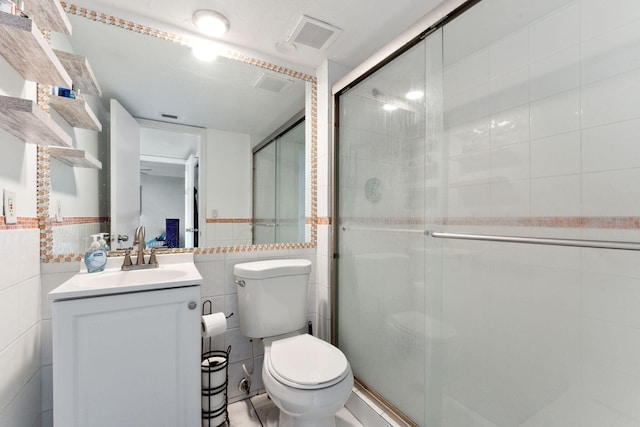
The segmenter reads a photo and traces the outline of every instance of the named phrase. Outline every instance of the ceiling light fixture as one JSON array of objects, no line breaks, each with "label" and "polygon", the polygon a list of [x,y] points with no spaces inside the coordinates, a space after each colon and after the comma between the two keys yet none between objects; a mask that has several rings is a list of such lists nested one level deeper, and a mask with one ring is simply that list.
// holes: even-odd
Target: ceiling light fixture
[{"label": "ceiling light fixture", "polygon": [[193,21],[197,28],[205,34],[212,36],[220,36],[229,31],[230,27],[229,21],[225,16],[218,12],[206,9],[202,9],[196,11],[193,15]]},{"label": "ceiling light fixture", "polygon": [[191,47],[192,53],[196,58],[202,61],[207,62],[211,62],[215,60],[218,55],[219,49],[217,45],[211,42],[207,41],[195,41]]},{"label": "ceiling light fixture", "polygon": [[398,107],[392,104],[391,104],[388,103],[383,105],[383,109],[386,111],[394,111],[398,109]]},{"label": "ceiling light fixture", "polygon": [[418,90],[414,90],[409,92],[404,96],[408,99],[411,100],[415,100],[420,99],[424,96],[424,92]]}]

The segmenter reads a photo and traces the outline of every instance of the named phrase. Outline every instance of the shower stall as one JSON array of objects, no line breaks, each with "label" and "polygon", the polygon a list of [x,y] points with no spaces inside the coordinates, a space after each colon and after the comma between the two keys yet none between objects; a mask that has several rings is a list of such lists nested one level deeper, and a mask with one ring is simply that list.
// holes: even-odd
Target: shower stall
[{"label": "shower stall", "polygon": [[484,0],[472,2],[336,94],[335,202],[334,231],[336,305],[334,315],[336,341],[349,360],[357,380],[415,425],[434,427],[565,427],[640,426],[640,184],[640,2],[633,0]]}]

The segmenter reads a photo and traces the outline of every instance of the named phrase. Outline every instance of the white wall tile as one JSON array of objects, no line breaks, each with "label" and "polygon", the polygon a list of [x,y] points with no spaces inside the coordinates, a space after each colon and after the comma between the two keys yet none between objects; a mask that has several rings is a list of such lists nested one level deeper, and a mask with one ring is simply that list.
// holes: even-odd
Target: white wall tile
[{"label": "white wall tile", "polygon": [[630,169],[624,170],[585,174],[582,181],[583,195],[583,214],[586,216],[635,216],[640,209],[640,186],[632,185],[640,179],[640,169]]},{"label": "white wall tile", "polygon": [[[242,335],[239,328],[235,328],[231,329],[228,329],[224,336],[225,346],[231,346],[230,362],[242,361],[251,359],[251,343],[248,338]],[[219,339],[218,337],[213,339]]]},{"label": "white wall tile", "polygon": [[640,383],[636,378],[614,371],[610,370],[605,367],[596,365],[585,365],[583,372],[584,389],[586,395],[621,414],[636,420],[640,419]]},{"label": "white wall tile", "polygon": [[580,175],[567,175],[554,177],[533,179],[531,182],[531,215],[535,217],[560,216],[579,216],[581,213],[581,184]]},{"label": "white wall tile", "polygon": [[580,132],[571,132],[540,139],[535,139],[531,141],[531,177],[534,178],[563,175],[568,175],[579,174],[581,171],[581,149]]},{"label": "white wall tile", "polygon": [[531,100],[536,100],[570,90],[578,88],[580,84],[580,78],[579,47],[576,45],[553,54],[531,64]]},{"label": "white wall tile", "polygon": [[53,365],[46,365],[42,367],[40,374],[41,375],[42,393],[42,410],[45,411],[53,410]]},{"label": "white wall tile", "polygon": [[580,0],[580,16],[581,40],[588,40],[600,34],[606,33],[627,24],[637,21],[640,17],[640,4],[633,0],[616,0],[609,2],[604,2],[597,0]]},{"label": "white wall tile", "polygon": [[489,50],[485,49],[472,54],[444,70],[444,92],[451,94],[474,87],[483,85],[490,80]]},{"label": "white wall tile", "polygon": [[21,332],[19,328],[18,321],[20,314],[20,285],[17,285],[0,292],[0,322],[3,326],[0,330],[0,350],[5,348],[17,338]]},{"label": "white wall tile", "polygon": [[41,325],[41,356],[42,360],[41,365],[47,365],[52,364],[52,321],[47,319],[48,320],[42,320]]},{"label": "white wall tile", "polygon": [[537,101],[531,103],[530,119],[531,121],[531,138],[534,139],[546,137],[568,132],[577,131],[580,126],[580,92],[577,90],[572,90]]},{"label": "white wall tile", "polygon": [[585,173],[618,169],[635,168],[640,167],[640,151],[637,144],[637,137],[640,133],[640,119],[636,119],[583,130],[582,135],[582,168]]},{"label": "white wall tile", "polygon": [[582,123],[583,128],[588,128],[630,119],[634,119],[639,117],[638,111],[640,111],[640,69],[611,78],[584,87],[582,93],[582,110],[583,114]]},{"label": "white wall tile", "polygon": [[[40,327],[37,325],[27,331],[9,345],[0,350],[0,389],[0,421],[5,413],[10,411],[11,406],[21,404],[16,402],[16,398],[21,391],[33,378],[40,369]],[[39,401],[39,389],[38,391],[38,399],[34,406],[40,406]],[[13,424],[4,424],[0,423],[0,425],[15,425]]]},{"label": "white wall tile", "polygon": [[225,294],[225,265],[224,261],[210,261],[208,262],[196,262],[195,265],[203,278],[203,282],[201,288],[201,292],[202,296],[209,297],[220,296]]},{"label": "white wall tile", "polygon": [[489,48],[490,74],[492,79],[502,75],[507,74],[527,66],[529,62],[529,30],[525,28],[512,34],[505,38],[495,43]]},{"label": "white wall tile", "polygon": [[640,67],[640,28],[635,21],[626,25],[583,42],[581,46],[581,70],[582,84],[586,85],[602,79],[610,78],[621,73],[628,72]]},{"label": "white wall tile", "polygon": [[530,176],[530,146],[528,142],[500,146],[491,153],[491,171],[493,176],[501,179],[512,180],[517,180],[528,179]]},{"label": "white wall tile", "polygon": [[4,411],[0,412],[0,426],[34,426],[41,414],[41,410],[39,402],[41,401],[41,384],[40,375],[35,374],[29,380],[24,387],[17,390],[18,394],[8,407]]},{"label": "white wall tile", "polygon": [[491,187],[491,216],[496,217],[526,217],[530,215],[530,185],[529,180],[512,180],[510,179],[504,182],[493,183]]},{"label": "white wall tile", "polygon": [[530,39],[531,61],[534,62],[566,48],[577,45],[579,41],[579,5],[577,0],[545,16],[532,24],[530,28]]},{"label": "white wall tile", "polygon": [[41,310],[41,303],[40,299],[41,295],[40,284],[40,277],[34,277],[19,285],[19,303],[18,307],[19,311],[18,322],[18,327],[20,331],[25,331],[36,325],[40,322]]},{"label": "white wall tile", "polygon": [[583,312],[586,317],[616,324],[620,326],[625,325],[635,328],[640,328],[640,314],[637,309],[640,299],[640,279],[621,275],[619,271],[612,270],[608,273],[590,272],[583,277]]},{"label": "white wall tile", "polygon": [[512,108],[529,102],[530,80],[529,76],[530,72],[528,65],[517,69],[494,78],[490,82],[490,97],[491,111],[496,112]]},{"label": "white wall tile", "polygon": [[490,126],[491,140],[491,144],[492,148],[504,145],[513,144],[526,141],[530,138],[531,133],[530,114],[530,106],[527,104],[492,114]]}]

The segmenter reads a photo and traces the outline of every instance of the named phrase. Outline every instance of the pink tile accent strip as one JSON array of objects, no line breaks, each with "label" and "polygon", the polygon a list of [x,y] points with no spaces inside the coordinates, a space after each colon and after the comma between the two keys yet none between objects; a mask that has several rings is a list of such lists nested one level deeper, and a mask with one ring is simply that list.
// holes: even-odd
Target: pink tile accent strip
[{"label": "pink tile accent strip", "polygon": [[63,226],[84,224],[101,223],[110,223],[110,217],[64,217],[61,222],[56,221],[54,217],[48,219],[48,221],[52,227],[56,227]]},{"label": "pink tile accent strip", "polygon": [[598,229],[640,229],[640,217],[478,217],[456,218],[431,218],[426,221],[421,218],[386,218],[340,218],[340,224],[351,222],[359,225],[380,226],[423,226],[427,224],[432,224],[454,226],[498,226],[521,227],[550,228],[575,228]]},{"label": "pink tile accent strip", "polygon": [[38,227],[38,218],[32,217],[34,218],[28,217],[18,217],[16,224],[5,224],[6,217],[0,215],[0,231],[7,230],[35,229],[39,228]]},{"label": "pink tile accent strip", "polygon": [[206,221],[207,224],[218,224],[239,223],[252,223],[252,219],[250,218],[207,218]]}]

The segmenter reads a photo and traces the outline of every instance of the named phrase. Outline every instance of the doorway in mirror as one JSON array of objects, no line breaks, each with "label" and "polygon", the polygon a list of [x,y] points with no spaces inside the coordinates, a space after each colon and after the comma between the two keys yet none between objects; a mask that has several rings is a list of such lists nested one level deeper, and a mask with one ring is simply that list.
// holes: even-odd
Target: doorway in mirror
[{"label": "doorway in mirror", "polygon": [[[142,225],[146,230],[146,246],[161,248],[195,248],[202,239],[200,223],[202,216],[200,211],[199,194],[203,194],[202,170],[200,161],[207,132],[201,128],[143,119],[136,119],[130,116],[123,107],[113,100],[111,110],[112,114],[111,141],[112,175],[112,206],[112,236],[129,236],[132,228]],[[120,242],[114,249],[130,246],[131,240]],[[171,223],[171,233],[167,228]]]}]

